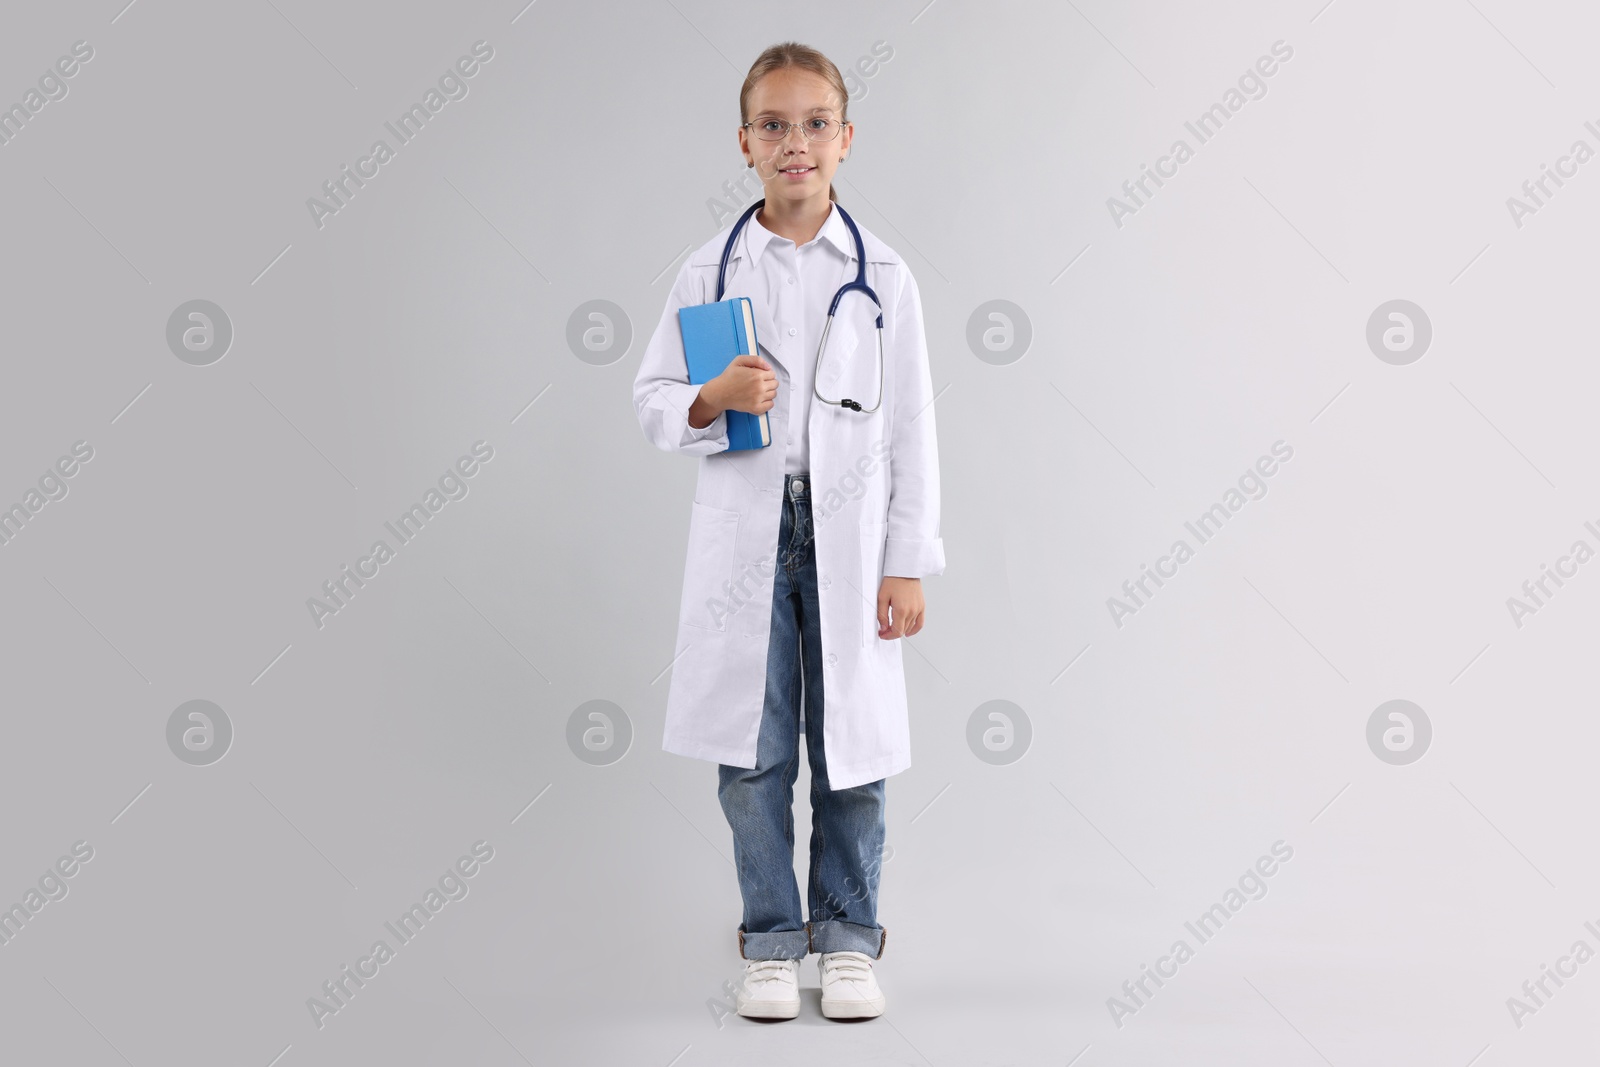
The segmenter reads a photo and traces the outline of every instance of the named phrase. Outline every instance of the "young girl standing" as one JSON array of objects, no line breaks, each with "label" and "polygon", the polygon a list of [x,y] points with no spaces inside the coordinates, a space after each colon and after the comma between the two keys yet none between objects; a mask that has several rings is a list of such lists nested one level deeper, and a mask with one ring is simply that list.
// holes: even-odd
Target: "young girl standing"
[{"label": "young girl standing", "polygon": [[[659,448],[700,457],[662,749],[719,763],[718,796],[730,825],[743,908],[737,943],[747,966],[737,1008],[745,1016],[792,1019],[799,1012],[798,959],[818,952],[823,1015],[839,1019],[880,1015],[886,1003],[872,968],[887,940],[876,909],[884,837],[885,779],[911,765],[901,638],[918,634],[926,618],[920,579],[944,570],[933,396],[918,288],[905,261],[840,208],[830,180],[853,143],[846,87],[835,65],[815,49],[785,42],[761,53],[740,89],[739,149],[761,180],[765,198],[690,256],[680,270],[634,382],[635,409],[648,439]],[[709,383],[689,383],[677,309],[718,299],[750,298],[760,354],[738,357]],[[810,872],[806,919],[793,872],[793,793],[802,728],[811,775]],[[726,411],[768,415],[770,445],[730,451]]]}]

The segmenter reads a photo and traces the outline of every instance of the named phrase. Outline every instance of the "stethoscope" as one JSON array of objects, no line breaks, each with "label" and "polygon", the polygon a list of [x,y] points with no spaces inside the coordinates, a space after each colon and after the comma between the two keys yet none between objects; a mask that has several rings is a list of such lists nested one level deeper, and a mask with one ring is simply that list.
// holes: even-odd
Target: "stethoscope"
[{"label": "stethoscope", "polygon": [[[813,384],[814,395],[825,403],[832,404],[865,413],[877,412],[882,399],[884,359],[883,342],[883,319],[880,300],[866,282],[864,245],[856,224],[838,203],[834,201],[832,209],[837,210],[850,231],[854,240],[858,270],[855,280],[840,287],[833,297],[819,344]],[[851,290],[859,290],[870,297],[879,310],[876,321],[879,371],[879,398],[872,408],[866,409],[853,399],[829,400],[821,394],[817,386],[828,337],[836,310],[844,296]],[[730,233],[721,258],[715,301],[720,302],[723,298],[727,265],[736,241],[745,224],[764,204],[764,198],[757,201],[741,215]]]}]

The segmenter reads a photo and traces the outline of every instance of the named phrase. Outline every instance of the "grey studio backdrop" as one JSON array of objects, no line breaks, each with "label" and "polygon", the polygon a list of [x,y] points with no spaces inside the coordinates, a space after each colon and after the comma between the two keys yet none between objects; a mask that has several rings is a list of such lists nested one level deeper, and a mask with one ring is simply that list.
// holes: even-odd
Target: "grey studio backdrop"
[{"label": "grey studio backdrop", "polygon": [[[1600,985],[1600,871],[1594,855],[1594,621],[1600,582],[1593,309],[1600,105],[1592,10],[1491,0],[1274,4],[569,2],[428,4],[115,1],[9,7],[0,41],[0,114],[5,388],[0,404],[4,714],[0,980],[7,1064],[896,1064],[1558,1064],[1595,1054]],[[660,752],[695,462],[650,448],[631,409],[631,382],[680,261],[756,197],[735,146],[737,87],[758,51],[786,38],[816,45],[849,72],[857,139],[836,183],[841,202],[907,259],[921,287],[937,402],[948,571],[926,581],[927,627],[905,646],[915,764],[891,779],[880,904],[888,1014],[863,1025],[821,1020],[810,959],[803,1017],[778,1029],[732,1015],[739,899],[713,765]],[[796,868],[805,872],[809,776],[800,771]],[[389,129],[417,103],[428,112],[404,140]]]}]

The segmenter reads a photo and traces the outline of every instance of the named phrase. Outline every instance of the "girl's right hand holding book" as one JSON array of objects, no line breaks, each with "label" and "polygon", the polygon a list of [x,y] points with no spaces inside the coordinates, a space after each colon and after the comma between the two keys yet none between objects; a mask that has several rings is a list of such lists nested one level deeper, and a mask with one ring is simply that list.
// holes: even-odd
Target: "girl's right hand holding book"
[{"label": "girl's right hand holding book", "polygon": [[777,389],[777,381],[770,365],[758,355],[739,355],[730,362],[721,374],[702,386],[689,411],[688,422],[693,429],[701,429],[709,425],[723,410],[734,410],[755,414],[765,413],[773,407]]}]

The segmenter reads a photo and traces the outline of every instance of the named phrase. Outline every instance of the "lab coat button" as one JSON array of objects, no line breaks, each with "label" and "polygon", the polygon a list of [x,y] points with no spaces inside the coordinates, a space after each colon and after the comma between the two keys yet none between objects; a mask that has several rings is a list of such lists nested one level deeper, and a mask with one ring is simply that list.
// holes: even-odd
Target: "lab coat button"
[{"label": "lab coat button", "polygon": [[838,660],[837,654],[830,653],[827,657],[827,662],[829,666],[833,666],[837,664]]},{"label": "lab coat button", "polygon": [[788,329],[788,333],[791,337],[796,335],[796,328],[792,327]]}]

